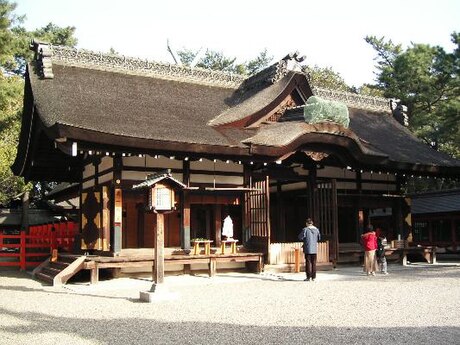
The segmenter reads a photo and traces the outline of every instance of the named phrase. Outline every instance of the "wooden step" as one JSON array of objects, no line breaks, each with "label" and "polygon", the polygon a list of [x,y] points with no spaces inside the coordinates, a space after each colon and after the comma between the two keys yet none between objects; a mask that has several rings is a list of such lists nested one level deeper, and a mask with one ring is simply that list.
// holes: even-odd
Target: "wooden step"
[{"label": "wooden step", "polygon": [[69,266],[70,263],[69,262],[55,261],[54,262],[50,262],[49,266],[55,269],[58,269],[62,271],[64,269]]},{"label": "wooden step", "polygon": [[54,277],[55,276],[50,276],[44,273],[40,272],[39,272],[35,274],[35,277],[39,280],[48,284],[53,285]]},{"label": "wooden step", "polygon": [[60,285],[64,284],[74,275],[83,268],[83,263],[86,258],[85,256],[65,255],[59,255],[57,261],[52,262],[48,259],[41,264],[34,272],[34,276],[39,280],[54,285]]},{"label": "wooden step", "polygon": [[48,276],[54,277],[62,271],[61,269],[51,268],[53,267],[49,266],[43,268],[40,273],[46,274]]}]

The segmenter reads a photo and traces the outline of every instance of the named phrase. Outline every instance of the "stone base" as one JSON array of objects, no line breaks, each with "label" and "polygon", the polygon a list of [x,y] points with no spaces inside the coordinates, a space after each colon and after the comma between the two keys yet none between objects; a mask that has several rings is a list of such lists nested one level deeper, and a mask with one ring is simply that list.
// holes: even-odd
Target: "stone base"
[{"label": "stone base", "polygon": [[167,300],[173,300],[178,298],[178,294],[173,292],[171,292],[162,284],[153,284],[151,289],[148,291],[140,291],[140,301],[145,302],[151,303],[156,301]]}]

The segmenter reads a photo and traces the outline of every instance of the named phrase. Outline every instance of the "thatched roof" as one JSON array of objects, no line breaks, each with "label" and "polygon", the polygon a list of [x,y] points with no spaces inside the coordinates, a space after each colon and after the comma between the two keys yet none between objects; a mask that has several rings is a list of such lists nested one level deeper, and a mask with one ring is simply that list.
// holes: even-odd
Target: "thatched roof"
[{"label": "thatched roof", "polygon": [[[310,88],[307,77],[299,71],[287,67],[292,62],[288,56],[249,79],[219,72],[196,69],[46,45],[35,41],[36,58],[28,67],[22,129],[17,159],[12,168],[15,173],[30,179],[73,180],[77,178],[81,161],[78,155],[81,151],[94,150],[151,154],[208,155],[216,157],[242,159],[275,159],[279,156],[311,145],[345,149],[361,164],[378,164],[387,168],[416,170],[437,173],[440,167],[447,174],[459,173],[460,162],[432,150],[395,121],[385,106],[387,100]],[[314,94],[342,100],[350,107],[350,130],[331,124],[309,125],[292,117],[300,108],[288,109],[293,106],[301,106],[307,98]],[[77,157],[71,157],[69,148],[74,142],[78,146]],[[281,118],[295,121],[273,122],[273,114],[278,114]]]}]

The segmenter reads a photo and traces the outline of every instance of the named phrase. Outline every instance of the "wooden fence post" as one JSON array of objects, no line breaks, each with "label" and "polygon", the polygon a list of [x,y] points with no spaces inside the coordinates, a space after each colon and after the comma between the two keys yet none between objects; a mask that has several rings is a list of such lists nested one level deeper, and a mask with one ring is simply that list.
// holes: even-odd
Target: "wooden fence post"
[{"label": "wooden fence post", "polygon": [[295,273],[299,273],[300,271],[300,249],[298,248],[294,248],[295,254]]},{"label": "wooden fence post", "polygon": [[27,231],[24,230],[20,231],[20,270],[26,270],[26,232]]},{"label": "wooden fence post", "polygon": [[51,226],[50,239],[50,252],[53,253],[51,252],[55,249],[57,249],[57,242],[56,229],[54,225],[54,223],[52,227]]}]

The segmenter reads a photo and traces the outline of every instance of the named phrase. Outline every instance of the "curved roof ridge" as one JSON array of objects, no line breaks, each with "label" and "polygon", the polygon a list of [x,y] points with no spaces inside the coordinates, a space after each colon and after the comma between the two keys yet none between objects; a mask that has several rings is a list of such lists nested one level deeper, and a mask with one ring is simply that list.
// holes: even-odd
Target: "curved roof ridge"
[{"label": "curved roof ridge", "polygon": [[[236,89],[247,79],[247,77],[236,74],[199,68],[192,68],[184,66],[119,55],[105,53],[50,44],[37,41],[33,41],[31,48],[35,51],[36,55],[35,59],[40,62],[41,69],[50,68],[52,63],[63,63],[77,67],[90,68],[106,71],[112,71],[143,76],[150,76],[160,78],[222,87]],[[42,70],[41,75],[46,78]],[[53,77],[51,72],[49,78]]]},{"label": "curved roof ridge", "polygon": [[373,111],[377,111],[382,112],[391,113],[390,100],[382,97],[371,96],[361,95],[353,93],[317,87],[312,87],[313,94],[322,98],[330,100],[339,101],[344,103],[348,106],[360,109]]}]

